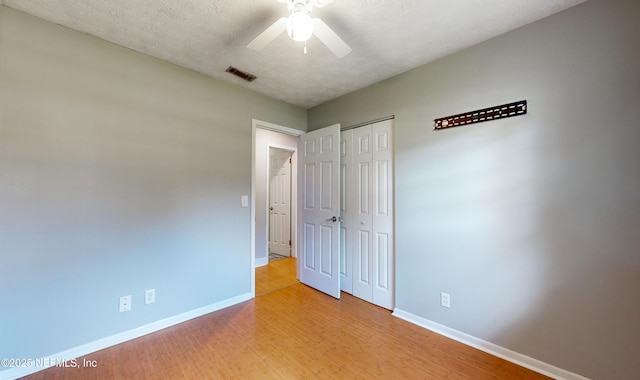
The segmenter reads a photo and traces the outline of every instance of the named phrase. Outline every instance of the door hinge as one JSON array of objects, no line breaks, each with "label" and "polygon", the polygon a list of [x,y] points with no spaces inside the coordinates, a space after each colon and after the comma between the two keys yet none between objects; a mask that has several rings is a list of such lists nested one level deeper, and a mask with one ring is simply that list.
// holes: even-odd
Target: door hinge
[{"label": "door hinge", "polygon": [[291,246],[292,242],[293,241],[289,240],[289,246]]},{"label": "door hinge", "polygon": [[289,159],[289,163],[291,164],[292,163],[292,159],[290,157]]}]

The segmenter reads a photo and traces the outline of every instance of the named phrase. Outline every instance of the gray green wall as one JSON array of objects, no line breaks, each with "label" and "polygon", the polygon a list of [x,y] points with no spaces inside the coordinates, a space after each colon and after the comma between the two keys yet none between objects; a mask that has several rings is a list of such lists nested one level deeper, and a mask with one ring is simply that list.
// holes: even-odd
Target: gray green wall
[{"label": "gray green wall", "polygon": [[[251,292],[250,208],[241,208],[240,195],[251,195],[252,118],[305,130],[307,111],[65,28],[0,6],[0,303],[0,358],[39,358]],[[118,313],[119,296],[133,294],[133,309],[126,313]],[[156,288],[156,304],[143,305],[144,289]]]},{"label": "gray green wall", "polygon": [[[336,123],[351,125],[395,113],[396,197],[396,308],[593,379],[637,379],[640,365],[640,189],[640,2],[629,0],[593,0],[484,43],[309,110],[309,130]],[[523,99],[529,101],[529,113],[525,116],[434,132],[432,119]],[[446,309],[439,306],[439,291],[450,292],[452,308]]]}]

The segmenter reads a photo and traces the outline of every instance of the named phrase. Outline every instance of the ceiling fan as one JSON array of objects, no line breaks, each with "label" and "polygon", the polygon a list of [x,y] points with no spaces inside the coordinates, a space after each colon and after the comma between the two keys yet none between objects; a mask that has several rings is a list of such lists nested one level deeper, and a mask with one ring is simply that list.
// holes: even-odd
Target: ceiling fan
[{"label": "ceiling fan", "polygon": [[[323,21],[318,18],[311,18],[310,15],[314,7],[321,7],[331,2],[333,0],[277,0],[281,3],[286,3],[290,13],[289,17],[284,17],[279,19],[247,45],[247,48],[258,51],[262,49],[284,31],[286,30],[290,38],[296,41],[305,42],[314,34],[322,42],[340,59],[350,53],[352,49],[330,28]],[[306,55],[306,42],[305,44],[304,51]]]}]

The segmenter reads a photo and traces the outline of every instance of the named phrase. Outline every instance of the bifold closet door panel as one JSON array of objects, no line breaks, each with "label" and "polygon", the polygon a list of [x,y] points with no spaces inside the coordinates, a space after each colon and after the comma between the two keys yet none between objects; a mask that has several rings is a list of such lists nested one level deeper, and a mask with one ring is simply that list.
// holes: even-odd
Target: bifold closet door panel
[{"label": "bifold closet door panel", "polygon": [[394,295],[394,246],[393,223],[393,144],[392,121],[390,120],[341,132],[343,150],[341,160],[342,210],[343,221],[342,264],[341,288],[345,291],[350,290],[353,295],[372,303],[389,309],[393,309]]},{"label": "bifold closet door panel", "polygon": [[372,142],[371,125],[353,129],[353,174],[354,182],[351,189],[355,207],[355,222],[352,226],[354,247],[353,254],[354,261],[353,266],[354,271],[353,294],[358,297],[370,302],[373,302],[372,283],[373,268],[372,263],[372,239],[373,235],[372,214]]},{"label": "bifold closet door panel", "polygon": [[341,157],[340,174],[341,188],[340,205],[340,209],[342,220],[340,235],[340,268],[341,290],[351,294],[353,293],[353,263],[352,256],[353,248],[352,227],[354,224],[354,205],[351,188],[353,181],[353,130],[341,131],[340,153]]},{"label": "bifold closet door panel", "polygon": [[389,309],[393,308],[394,294],[394,264],[393,181],[393,144],[392,121],[389,120],[373,124],[371,133],[372,139],[372,239],[372,303]]}]

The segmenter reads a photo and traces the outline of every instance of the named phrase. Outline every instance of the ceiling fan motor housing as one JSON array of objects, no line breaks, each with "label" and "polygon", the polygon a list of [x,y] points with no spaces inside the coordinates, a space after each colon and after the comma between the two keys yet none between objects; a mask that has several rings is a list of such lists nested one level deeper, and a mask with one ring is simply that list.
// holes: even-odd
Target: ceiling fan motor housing
[{"label": "ceiling fan motor housing", "polygon": [[310,14],[313,8],[313,5],[310,0],[288,0],[287,7],[290,13],[299,13],[297,12],[303,13]]}]

